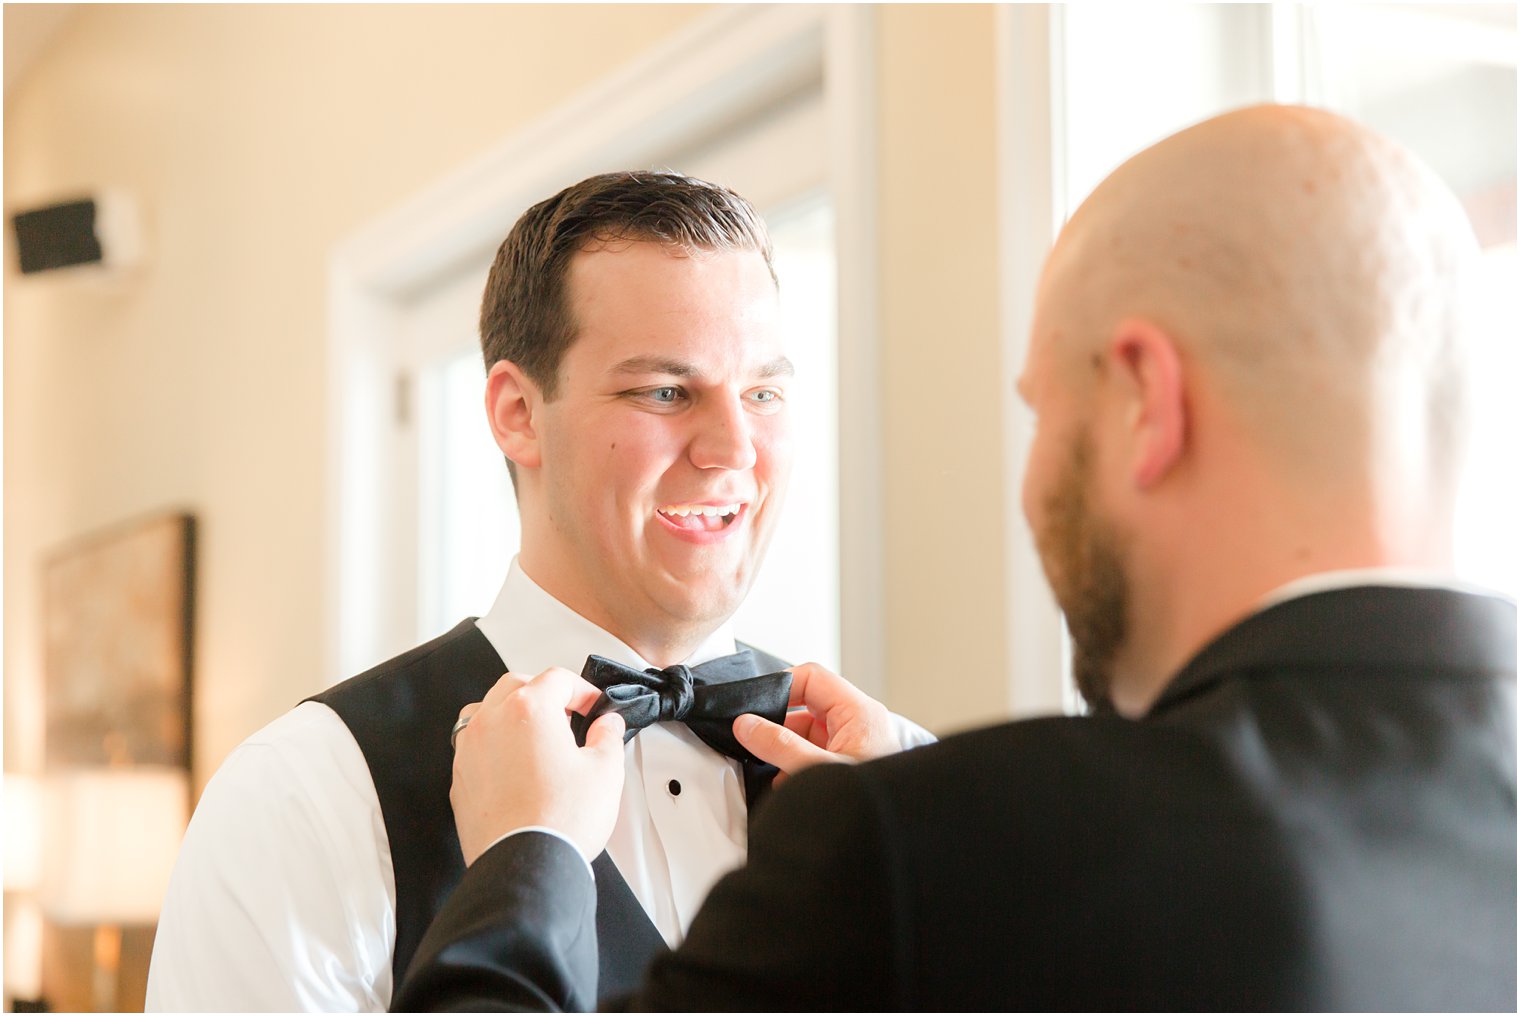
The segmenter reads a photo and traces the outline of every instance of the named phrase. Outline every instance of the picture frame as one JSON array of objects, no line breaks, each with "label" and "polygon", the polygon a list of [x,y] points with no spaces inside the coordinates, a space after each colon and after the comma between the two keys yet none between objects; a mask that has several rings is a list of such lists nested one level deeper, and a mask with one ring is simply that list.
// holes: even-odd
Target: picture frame
[{"label": "picture frame", "polygon": [[161,513],[71,541],[46,558],[43,568],[45,768],[51,770],[93,766],[164,765],[191,768],[191,725],[195,519],[186,512]]}]

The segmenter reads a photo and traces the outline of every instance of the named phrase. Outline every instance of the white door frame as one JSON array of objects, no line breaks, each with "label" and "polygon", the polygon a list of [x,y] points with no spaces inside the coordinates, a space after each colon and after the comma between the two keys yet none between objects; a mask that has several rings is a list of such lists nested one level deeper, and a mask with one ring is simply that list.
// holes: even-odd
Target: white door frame
[{"label": "white door frame", "polygon": [[1065,168],[1062,11],[1052,5],[1001,5],[997,8],[998,184],[1000,331],[1004,385],[1002,401],[1005,552],[1004,571],[1006,606],[1004,632],[1009,670],[1007,690],[1009,714],[1016,717],[1057,714],[1071,708],[1065,680],[1067,647],[1061,616],[1050,591],[1022,511],[1022,481],[1033,436],[1034,419],[1011,391],[1026,356],[1038,275],[1063,217]]},{"label": "white door frame", "polygon": [[697,144],[769,102],[822,77],[829,127],[830,190],[836,214],[839,299],[842,667],[866,691],[880,695],[884,680],[883,513],[876,255],[875,20],[868,5],[756,5],[718,9],[517,133],[497,148],[351,234],[336,246],[329,264],[329,476],[326,679],[334,681],[373,664],[383,594],[385,466],[374,434],[393,425],[393,384],[387,366],[407,297],[463,262],[488,258],[524,208],[576,180],[612,168],[650,165],[664,153]]}]

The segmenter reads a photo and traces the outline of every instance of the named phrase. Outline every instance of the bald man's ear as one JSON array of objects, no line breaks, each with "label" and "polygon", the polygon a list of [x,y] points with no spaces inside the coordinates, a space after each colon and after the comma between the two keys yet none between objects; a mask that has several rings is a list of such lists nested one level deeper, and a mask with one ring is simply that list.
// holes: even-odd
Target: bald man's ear
[{"label": "bald man's ear", "polygon": [[1142,320],[1124,320],[1116,330],[1107,352],[1111,374],[1118,383],[1125,408],[1125,424],[1129,438],[1131,478],[1139,489],[1148,489],[1160,481],[1181,460],[1187,439],[1188,415],[1181,359],[1175,342],[1156,325]]},{"label": "bald man's ear", "polygon": [[488,375],[485,397],[485,408],[496,443],[505,456],[521,467],[536,468],[542,461],[535,421],[537,410],[543,401],[538,387],[512,361],[502,360],[493,365]]}]

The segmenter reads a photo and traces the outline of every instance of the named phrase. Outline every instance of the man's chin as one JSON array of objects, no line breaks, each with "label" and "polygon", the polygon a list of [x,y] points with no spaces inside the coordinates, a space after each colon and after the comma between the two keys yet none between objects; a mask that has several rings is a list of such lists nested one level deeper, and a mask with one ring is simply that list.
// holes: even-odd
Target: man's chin
[{"label": "man's chin", "polygon": [[712,584],[710,576],[699,576],[688,582],[679,582],[672,594],[663,598],[665,610],[674,623],[689,630],[708,634],[729,620],[743,601],[743,593],[736,594],[734,587]]}]

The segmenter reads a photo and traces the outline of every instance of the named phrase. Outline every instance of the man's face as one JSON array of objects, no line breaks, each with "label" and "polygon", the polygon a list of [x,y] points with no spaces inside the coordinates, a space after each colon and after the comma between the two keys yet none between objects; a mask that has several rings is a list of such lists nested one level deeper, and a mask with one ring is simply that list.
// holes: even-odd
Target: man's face
[{"label": "man's face", "polygon": [[1092,708],[1111,708],[1114,658],[1125,642],[1130,584],[1125,567],[1125,541],[1097,503],[1098,489],[1094,479],[1095,451],[1088,414],[1092,400],[1075,391],[1070,375],[1053,365],[1060,333],[1047,325],[1048,316],[1037,315],[1034,337],[1018,391],[1038,419],[1024,480],[1022,502],[1048,580],[1065,617],[1074,645],[1073,677],[1083,698]]},{"label": "man's face", "polygon": [[567,276],[567,296],[577,334],[559,366],[559,390],[534,419],[542,449],[540,473],[550,545],[540,557],[553,575],[534,576],[573,608],[636,645],[665,645],[701,637],[726,620],[743,600],[757,573],[781,508],[792,459],[787,393],[792,368],[782,349],[776,289],[762,256],[754,251],[700,252],[689,257],[652,243],[622,243],[576,255]]}]

